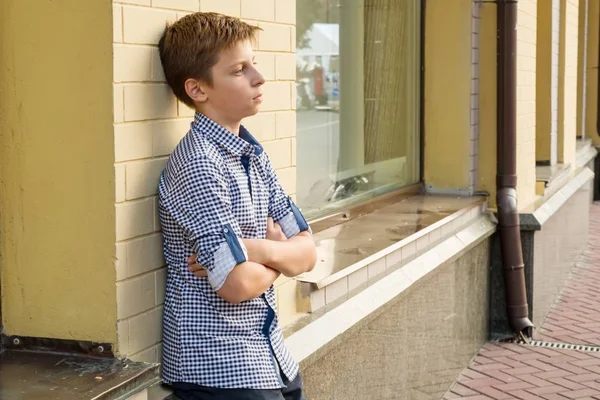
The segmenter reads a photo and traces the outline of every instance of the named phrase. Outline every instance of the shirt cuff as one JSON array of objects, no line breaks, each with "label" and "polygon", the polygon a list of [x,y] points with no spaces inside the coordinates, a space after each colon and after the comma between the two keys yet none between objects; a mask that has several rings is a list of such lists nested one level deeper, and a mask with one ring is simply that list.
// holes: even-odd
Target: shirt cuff
[{"label": "shirt cuff", "polygon": [[288,239],[297,235],[301,232],[306,231],[311,232],[310,228],[304,217],[298,208],[290,198],[289,203],[290,212],[287,214],[280,220],[278,222],[283,232]]},{"label": "shirt cuff", "polygon": [[221,243],[215,252],[213,258],[213,268],[207,272],[209,282],[215,291],[217,291],[222,288],[228,276],[236,265],[246,262],[248,258],[246,247],[229,226],[225,226],[223,230],[225,241]]}]

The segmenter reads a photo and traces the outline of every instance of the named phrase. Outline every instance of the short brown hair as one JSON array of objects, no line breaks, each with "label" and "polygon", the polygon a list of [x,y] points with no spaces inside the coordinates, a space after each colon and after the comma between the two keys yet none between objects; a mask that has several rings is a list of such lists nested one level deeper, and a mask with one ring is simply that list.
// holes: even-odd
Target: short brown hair
[{"label": "short brown hair", "polygon": [[220,54],[241,41],[254,40],[260,27],[250,25],[237,18],[215,13],[203,13],[199,12],[185,16],[173,24],[167,26],[158,44],[161,61],[166,78],[176,97],[191,108],[195,104],[185,91],[185,81],[191,78],[201,80],[212,86],[212,79],[211,68],[218,62]]}]

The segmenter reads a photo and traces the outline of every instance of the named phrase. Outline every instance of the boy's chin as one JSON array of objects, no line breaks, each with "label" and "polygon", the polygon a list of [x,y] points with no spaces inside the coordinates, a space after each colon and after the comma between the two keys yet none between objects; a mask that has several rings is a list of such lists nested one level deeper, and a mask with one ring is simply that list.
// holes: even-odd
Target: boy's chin
[{"label": "boy's chin", "polygon": [[248,110],[248,111],[247,115],[243,118],[247,118],[255,115],[260,111],[260,107],[258,106]]}]

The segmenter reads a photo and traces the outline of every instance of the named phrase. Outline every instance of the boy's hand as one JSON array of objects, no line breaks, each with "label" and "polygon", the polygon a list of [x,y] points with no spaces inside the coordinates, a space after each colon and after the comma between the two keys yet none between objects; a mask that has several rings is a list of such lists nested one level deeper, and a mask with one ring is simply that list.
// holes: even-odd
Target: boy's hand
[{"label": "boy's hand", "polygon": [[196,261],[196,257],[193,255],[187,259],[188,266],[188,270],[198,277],[207,277],[207,272],[202,265],[198,264]]},{"label": "boy's hand", "polygon": [[267,228],[266,239],[276,241],[283,241],[287,240],[287,238],[283,232],[279,224],[274,222],[272,218],[268,216],[267,223]]}]

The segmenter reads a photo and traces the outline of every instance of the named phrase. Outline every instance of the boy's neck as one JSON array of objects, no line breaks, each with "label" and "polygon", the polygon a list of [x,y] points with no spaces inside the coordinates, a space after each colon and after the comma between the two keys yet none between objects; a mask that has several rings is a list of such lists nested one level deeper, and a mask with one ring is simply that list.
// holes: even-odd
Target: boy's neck
[{"label": "boy's neck", "polygon": [[229,131],[239,137],[239,133],[241,121],[231,121],[226,118],[218,113],[214,112],[211,110],[196,110],[201,113],[216,123]]}]

